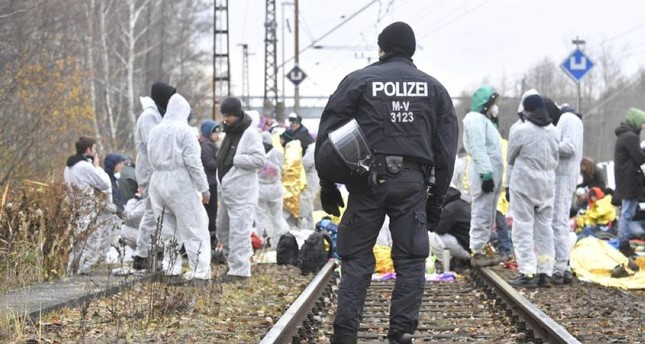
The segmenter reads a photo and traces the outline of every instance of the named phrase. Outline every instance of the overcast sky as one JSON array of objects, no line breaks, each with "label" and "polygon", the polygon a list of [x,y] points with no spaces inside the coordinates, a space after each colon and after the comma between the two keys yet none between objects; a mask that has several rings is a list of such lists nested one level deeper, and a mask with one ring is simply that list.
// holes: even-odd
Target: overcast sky
[{"label": "overcast sky", "polygon": [[[435,77],[446,86],[451,95],[456,96],[463,90],[471,91],[484,81],[497,85],[504,77],[512,81],[518,80],[523,73],[546,57],[559,62],[564,60],[574,48],[570,41],[577,36],[587,41],[585,51],[592,59],[603,44],[610,44],[616,56],[622,59],[624,72],[629,75],[644,65],[645,57],[645,0],[542,0],[538,1],[502,0],[380,0],[300,0],[300,47],[303,48],[327,34],[337,25],[371,3],[367,8],[316,44],[329,48],[307,50],[300,55],[300,66],[309,76],[301,83],[300,95],[329,96],[347,73],[365,66],[377,58],[377,35],[384,27],[395,21],[405,21],[415,30],[418,48],[413,58],[417,67]],[[265,2],[261,0],[229,0],[232,94],[241,95],[242,75],[242,57],[240,43],[248,43],[250,55],[250,92],[252,96],[263,96],[264,70],[264,40]],[[282,61],[282,29],[285,27],[284,49],[286,58],[293,57],[293,5],[282,5],[282,0],[276,0],[278,23],[278,62]],[[282,9],[290,23],[291,32],[283,24]],[[287,79],[287,95],[293,94],[293,87]],[[282,91],[282,77],[279,77],[279,95]],[[285,64],[288,70],[294,66],[292,61]],[[324,106],[325,100],[314,105]]]}]

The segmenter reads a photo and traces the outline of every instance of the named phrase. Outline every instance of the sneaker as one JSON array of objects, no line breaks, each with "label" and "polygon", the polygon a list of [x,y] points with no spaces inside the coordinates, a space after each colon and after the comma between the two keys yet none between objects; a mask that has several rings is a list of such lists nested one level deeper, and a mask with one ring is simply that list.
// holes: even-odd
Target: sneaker
[{"label": "sneaker", "polygon": [[148,259],[147,257],[133,256],[133,260],[132,269],[135,270],[146,270],[148,266]]},{"label": "sneaker", "polygon": [[630,258],[628,260],[628,266],[632,271],[636,272],[640,271],[640,267],[639,266],[635,261],[634,259]]},{"label": "sneaker", "polygon": [[249,279],[249,278],[250,277],[225,274],[217,278],[217,282],[222,283],[245,282]]},{"label": "sneaker", "polygon": [[548,276],[544,273],[539,273],[538,276],[537,286],[541,288],[551,288],[552,286],[549,276]]},{"label": "sneaker", "polygon": [[474,253],[471,258],[470,261],[471,266],[476,267],[482,267],[493,266],[497,264],[498,264],[498,259],[495,257],[490,257],[484,254],[480,253]]},{"label": "sneaker", "polygon": [[622,278],[629,277],[630,275],[623,265],[618,265],[612,270],[611,277],[614,278]]},{"label": "sneaker", "polygon": [[566,284],[571,284],[573,281],[573,275],[571,271],[568,270],[563,273],[563,283]]},{"label": "sneaker", "polygon": [[559,272],[554,272],[552,276],[551,277],[551,284],[556,285],[560,285],[564,284],[564,275],[563,273],[558,271]]},{"label": "sneaker", "polygon": [[533,275],[527,275],[520,273],[516,276],[516,277],[508,282],[511,286],[518,287],[533,288],[537,288],[537,278]]}]

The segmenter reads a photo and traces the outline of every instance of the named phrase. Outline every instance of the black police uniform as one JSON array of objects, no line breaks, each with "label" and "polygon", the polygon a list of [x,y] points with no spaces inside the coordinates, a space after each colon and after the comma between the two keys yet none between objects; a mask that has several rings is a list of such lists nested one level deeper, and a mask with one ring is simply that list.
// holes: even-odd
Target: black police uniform
[{"label": "black police uniform", "polygon": [[[328,102],[321,118],[316,147],[316,167],[322,182],[344,182],[350,194],[347,206],[338,230],[337,251],[342,260],[342,279],[338,294],[338,306],[334,323],[334,337],[337,342],[355,342],[366,295],[375,265],[373,248],[386,214],[390,217],[390,229],[393,241],[392,256],[397,278],[391,301],[389,338],[399,333],[414,333],[418,324],[418,314],[423,294],[425,265],[429,252],[429,245],[426,224],[426,208],[428,171],[434,166],[435,173],[434,202],[440,204],[448,189],[453,170],[458,138],[458,124],[451,98],[446,90],[437,80],[417,69],[410,59],[404,56],[387,54],[380,61],[346,76]],[[334,153],[327,139],[330,132],[352,119],[356,119],[364,133],[375,160],[367,174],[349,175],[337,167],[338,162],[333,160]]]}]

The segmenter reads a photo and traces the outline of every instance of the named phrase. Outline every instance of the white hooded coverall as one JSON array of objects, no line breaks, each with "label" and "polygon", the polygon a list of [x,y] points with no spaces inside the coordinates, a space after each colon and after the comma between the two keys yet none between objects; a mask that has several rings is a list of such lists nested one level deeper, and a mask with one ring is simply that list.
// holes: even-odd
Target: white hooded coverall
[{"label": "white hooded coverall", "polygon": [[[78,219],[74,231],[75,237],[91,229],[91,233],[82,241],[76,241],[69,255],[67,269],[70,274],[76,273],[83,274],[90,273],[93,265],[104,258],[110,246],[117,224],[118,219],[114,214],[116,210],[111,198],[111,183],[108,175],[101,167],[97,167],[87,161],[80,161],[70,167],[66,167],[64,171],[64,179],[67,185],[79,189],[70,191],[69,196],[73,204],[79,204]],[[95,189],[107,195],[103,201],[99,200],[95,194]],[[73,266],[78,263],[76,271]]]},{"label": "white hooded coverall", "polygon": [[[266,154],[266,163],[258,170],[259,184],[259,195],[256,226],[260,235],[266,234],[270,240],[271,246],[276,248],[281,235],[287,232],[289,228],[287,223],[283,215],[283,190],[281,180],[281,169],[283,161],[283,154],[279,149],[273,148]],[[262,132],[263,137],[268,135],[269,144],[271,141],[271,135],[267,132]]]},{"label": "white hooded coverall", "polygon": [[508,149],[508,173],[510,194],[510,211],[513,218],[512,237],[513,245],[520,273],[530,275],[537,273],[544,273],[550,276],[553,270],[554,252],[553,232],[551,227],[554,195],[555,171],[558,161],[559,130],[551,124],[541,127],[528,121],[514,124],[509,136]]},{"label": "white hooded coverall", "polygon": [[[150,131],[147,149],[150,164],[154,171],[150,182],[149,191],[154,214],[158,218],[166,208],[163,219],[162,239],[165,246],[163,265],[164,271],[169,275],[179,275],[181,271],[181,255],[177,252],[182,243],[187,253],[191,270],[184,276],[188,279],[210,279],[211,275],[210,261],[211,257],[210,235],[208,231],[208,219],[207,214],[201,202],[201,194],[210,190],[201,160],[201,148],[194,132],[187,122],[191,109],[185,98],[176,93],[170,98],[166,113],[162,121]],[[171,245],[173,236],[176,240],[176,245]]]},{"label": "white hooded coverall", "polygon": [[[500,135],[492,122],[483,114],[476,112],[470,112],[464,118],[464,133],[463,137],[465,149],[472,158],[468,165],[468,174],[469,192],[472,197],[472,206],[470,232],[470,248],[472,252],[483,253],[484,247],[489,241],[491,234],[492,226],[495,221],[496,209],[502,186],[503,164]],[[480,174],[493,173],[494,191],[487,193],[482,191],[482,181]]]},{"label": "white hooded coverall", "polygon": [[315,166],[314,154],[315,146],[315,142],[309,145],[302,159],[302,163],[306,174],[307,185],[300,195],[300,220],[299,227],[302,229],[314,230],[315,225],[313,220],[314,200],[320,188],[320,181]]},{"label": "white hooded coverall", "polygon": [[560,131],[560,143],[558,148],[559,160],[555,173],[555,195],[553,217],[552,225],[554,234],[555,261],[554,272],[563,272],[569,269],[568,264],[570,257],[569,232],[569,213],[580,169],[580,163],[582,159],[583,143],[583,125],[581,119],[573,113],[568,112],[561,115],[557,127]]},{"label": "white hooded coverall", "polygon": [[139,97],[143,110],[137,121],[137,127],[135,133],[135,140],[137,155],[135,169],[138,184],[144,189],[143,196],[145,200],[145,210],[139,225],[138,229],[135,255],[143,258],[148,257],[151,238],[156,228],[156,219],[154,215],[148,189],[153,170],[149,161],[147,149],[149,134],[152,129],[162,121],[162,118],[153,99],[149,97]]},{"label": "white hooded coverall", "polygon": [[220,179],[218,169],[218,189],[220,204],[217,217],[217,239],[223,246],[223,253],[227,257],[228,275],[251,277],[250,259],[252,255],[251,235],[259,194],[258,170],[266,163],[265,152],[260,135],[255,126],[250,125],[242,134],[235,152],[232,168]]}]

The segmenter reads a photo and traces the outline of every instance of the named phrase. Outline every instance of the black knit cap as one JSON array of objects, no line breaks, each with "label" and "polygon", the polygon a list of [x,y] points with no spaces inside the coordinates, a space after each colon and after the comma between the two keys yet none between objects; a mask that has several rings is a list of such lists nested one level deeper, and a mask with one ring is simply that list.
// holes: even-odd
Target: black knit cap
[{"label": "black knit cap", "polygon": [[163,82],[155,82],[151,87],[151,97],[154,101],[157,106],[163,108],[164,112],[167,108],[170,97],[176,93],[176,88]]},{"label": "black knit cap", "polygon": [[396,22],[385,27],[378,37],[378,45],[384,52],[389,53],[400,54],[411,58],[414,54],[416,49],[416,41],[414,32],[410,26],[403,22]]},{"label": "black knit cap", "polygon": [[546,107],[544,102],[541,96],[537,95],[531,95],[527,97],[526,97],[523,102],[523,106],[526,111],[532,112],[538,109],[545,109]]},{"label": "black knit cap", "polygon": [[243,117],[243,112],[241,102],[238,98],[230,97],[223,100],[220,107],[220,112],[224,115],[230,115],[238,117]]}]

